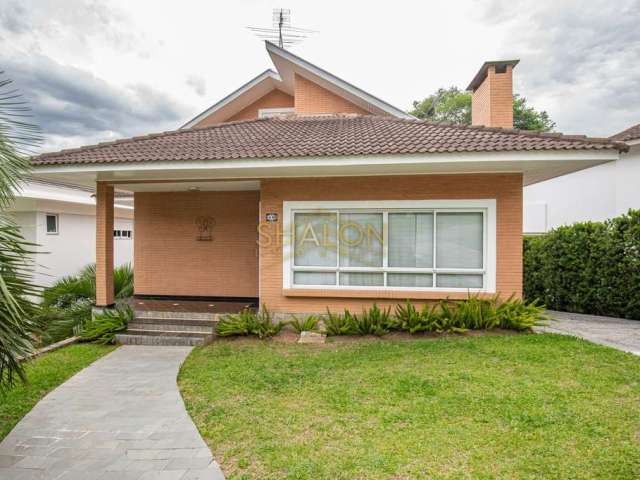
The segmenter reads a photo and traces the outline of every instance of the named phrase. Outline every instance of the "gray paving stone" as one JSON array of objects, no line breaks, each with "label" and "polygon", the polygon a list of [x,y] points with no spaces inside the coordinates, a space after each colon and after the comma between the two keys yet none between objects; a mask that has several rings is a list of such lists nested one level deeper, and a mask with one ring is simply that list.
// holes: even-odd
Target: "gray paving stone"
[{"label": "gray paving stone", "polygon": [[140,478],[140,480],[179,480],[183,478],[187,470],[175,470],[173,471],[151,472],[147,472],[143,474]]},{"label": "gray paving stone", "polygon": [[555,333],[579,337],[596,343],[608,346],[640,356],[640,321],[609,317],[554,311],[547,311],[554,320],[544,327],[537,327],[535,331]]},{"label": "gray paving stone", "polygon": [[23,458],[22,456],[4,455],[0,455],[0,468],[6,468],[11,467],[17,463]]},{"label": "gray paving stone", "polygon": [[221,470],[218,465],[214,463],[206,469],[200,470],[192,470],[187,472],[180,480],[224,480],[224,476]]},{"label": "gray paving stone", "polygon": [[186,411],[175,381],[179,367],[190,351],[191,347],[124,346],[99,360],[64,383],[41,400],[0,444],[0,480],[58,479],[63,480],[83,479],[118,480],[158,479],[213,480],[225,479]]},{"label": "gray paving stone", "polygon": [[212,459],[206,458],[199,458],[195,457],[193,458],[183,458],[171,459],[165,467],[165,470],[192,470],[207,469],[212,462]]}]

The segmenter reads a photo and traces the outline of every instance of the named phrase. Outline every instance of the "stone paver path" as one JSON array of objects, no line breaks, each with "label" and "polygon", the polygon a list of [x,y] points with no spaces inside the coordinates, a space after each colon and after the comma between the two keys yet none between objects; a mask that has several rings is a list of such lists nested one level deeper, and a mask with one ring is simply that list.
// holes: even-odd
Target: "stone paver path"
[{"label": "stone paver path", "polygon": [[640,355],[640,321],[573,313],[550,311],[548,313],[555,319],[547,327],[539,328],[537,330],[576,336],[597,343],[609,346],[627,352]]},{"label": "stone paver path", "polygon": [[123,346],[99,360],[73,377],[41,400],[31,412],[25,416],[0,445],[0,480],[40,479],[125,480],[187,480],[200,479],[217,480],[225,478],[187,413],[177,387],[176,378],[180,365],[190,351],[191,347]]}]

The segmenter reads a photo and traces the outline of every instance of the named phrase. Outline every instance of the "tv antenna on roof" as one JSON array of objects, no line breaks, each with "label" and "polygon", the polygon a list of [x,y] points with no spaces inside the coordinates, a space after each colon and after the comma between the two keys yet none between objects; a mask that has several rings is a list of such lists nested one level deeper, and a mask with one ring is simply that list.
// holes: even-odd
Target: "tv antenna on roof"
[{"label": "tv antenna on roof", "polygon": [[280,48],[287,48],[299,44],[311,34],[317,33],[317,31],[301,28],[291,26],[291,9],[278,8],[273,10],[273,28],[251,27],[246,27],[256,34],[259,38],[273,42],[278,44]]}]

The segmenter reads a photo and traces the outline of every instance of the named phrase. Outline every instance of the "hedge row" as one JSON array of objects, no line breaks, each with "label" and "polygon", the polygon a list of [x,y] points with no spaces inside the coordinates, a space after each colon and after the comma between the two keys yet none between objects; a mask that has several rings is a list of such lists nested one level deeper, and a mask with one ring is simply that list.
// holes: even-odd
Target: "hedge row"
[{"label": "hedge row", "polygon": [[527,300],[538,299],[550,309],[572,312],[620,317],[640,320],[640,210],[630,210],[627,214],[602,222],[584,222],[558,228],[542,236],[524,238],[524,295]]}]

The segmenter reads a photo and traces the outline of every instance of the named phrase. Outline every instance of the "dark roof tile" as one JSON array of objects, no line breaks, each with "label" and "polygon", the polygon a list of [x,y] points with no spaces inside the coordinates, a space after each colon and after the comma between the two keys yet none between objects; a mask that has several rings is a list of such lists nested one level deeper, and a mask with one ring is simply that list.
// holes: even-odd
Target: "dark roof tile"
[{"label": "dark roof tile", "polygon": [[640,139],[640,123],[629,128],[610,137],[611,140],[624,142],[629,141]]},{"label": "dark roof tile", "polygon": [[382,116],[342,115],[314,116],[292,116],[223,123],[200,129],[185,129],[102,143],[90,146],[39,155],[31,159],[33,166],[80,164],[239,159],[244,158],[279,158],[294,157],[424,153],[553,150],[604,150],[611,149],[625,151],[628,147],[624,144],[602,139],[520,131],[507,129],[436,124],[418,120],[411,120]]}]

